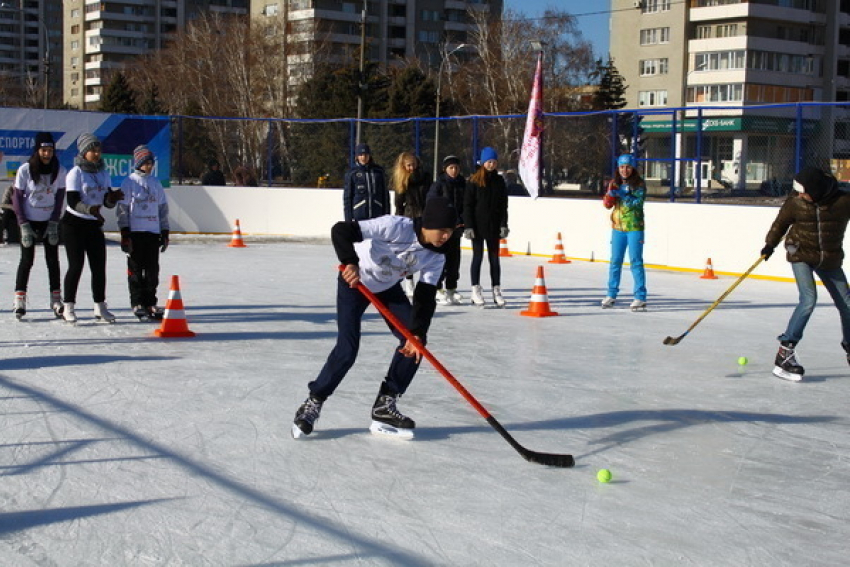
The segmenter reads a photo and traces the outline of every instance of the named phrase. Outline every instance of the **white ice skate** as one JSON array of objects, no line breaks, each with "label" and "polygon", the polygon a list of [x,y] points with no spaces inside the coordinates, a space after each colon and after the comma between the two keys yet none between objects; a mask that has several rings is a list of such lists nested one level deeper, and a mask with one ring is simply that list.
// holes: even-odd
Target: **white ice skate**
[{"label": "white ice skate", "polygon": [[16,291],[14,301],[14,312],[16,319],[21,320],[26,313],[26,293],[22,291]]},{"label": "white ice skate", "polygon": [[96,320],[101,321],[112,324],[116,322],[116,317],[108,310],[106,302],[96,302],[94,309],[94,315]]},{"label": "white ice skate", "polygon": [[607,297],[601,301],[601,307],[604,309],[609,309],[614,307],[615,303],[615,298],[608,296],[610,297]]},{"label": "white ice skate", "polygon": [[646,301],[635,299],[630,305],[631,311],[636,312],[645,312],[647,309],[647,305]]},{"label": "white ice skate", "polygon": [[449,296],[446,290],[442,289],[438,289],[436,295],[436,302],[440,305],[450,305],[451,301]]},{"label": "white ice skate", "polygon": [[473,304],[477,306],[484,307],[485,303],[482,292],[482,289],[480,285],[473,285],[472,290],[471,299]]},{"label": "white ice skate", "polygon": [[506,306],[506,302],[502,295],[501,286],[493,286],[493,298],[495,303],[497,307],[502,308]]},{"label": "white ice skate", "polygon": [[71,324],[77,324],[77,317],[75,311],[75,302],[65,302],[62,316],[65,321]]},{"label": "white ice skate", "polygon": [[452,305],[463,305],[463,296],[455,289],[447,289],[447,294]]}]

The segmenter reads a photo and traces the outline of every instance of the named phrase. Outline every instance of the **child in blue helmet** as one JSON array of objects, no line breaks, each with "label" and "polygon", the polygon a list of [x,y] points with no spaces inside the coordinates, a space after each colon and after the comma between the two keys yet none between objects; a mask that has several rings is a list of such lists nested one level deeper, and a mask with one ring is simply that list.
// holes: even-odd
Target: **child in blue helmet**
[{"label": "child in blue helmet", "polygon": [[644,234],[644,203],[646,195],[646,185],[636,169],[635,158],[629,154],[623,154],[618,159],[617,171],[603,199],[603,204],[607,209],[611,209],[612,232],[611,245],[612,243],[607,295],[601,303],[603,309],[613,307],[618,294],[623,262],[627,248],[629,252],[630,267],[634,282],[634,291],[633,300],[630,306],[632,311],[645,311],[647,298],[645,272],[643,258]]}]

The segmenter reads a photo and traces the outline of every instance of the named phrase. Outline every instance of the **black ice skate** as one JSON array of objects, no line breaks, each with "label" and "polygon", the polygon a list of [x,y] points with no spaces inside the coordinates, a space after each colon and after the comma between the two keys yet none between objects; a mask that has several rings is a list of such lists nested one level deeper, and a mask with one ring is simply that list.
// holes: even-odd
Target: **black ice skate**
[{"label": "black ice skate", "polygon": [[778,377],[786,380],[798,382],[803,380],[804,369],[799,363],[796,356],[795,349],[796,343],[786,341],[782,341],[776,356],[773,374]]},{"label": "black ice skate", "polygon": [[844,350],[846,354],[848,365],[850,365],[850,344],[847,343],[842,341],[841,345]]},{"label": "black ice skate", "polygon": [[148,306],[147,308],[149,319],[156,321],[161,321],[164,317],[164,308],[157,306]]},{"label": "black ice skate", "polygon": [[373,433],[389,435],[404,439],[412,439],[414,435],[415,422],[411,419],[398,411],[397,404],[398,395],[389,392],[386,383],[382,383],[380,391],[372,409],[372,423],[369,430]]},{"label": "black ice skate", "polygon": [[134,315],[138,318],[140,322],[146,322],[150,320],[150,317],[147,309],[144,306],[138,305],[133,308]]},{"label": "black ice skate", "polygon": [[319,419],[323,401],[312,395],[310,395],[299,408],[296,413],[291,430],[292,436],[296,439],[311,434],[313,430],[315,422]]}]

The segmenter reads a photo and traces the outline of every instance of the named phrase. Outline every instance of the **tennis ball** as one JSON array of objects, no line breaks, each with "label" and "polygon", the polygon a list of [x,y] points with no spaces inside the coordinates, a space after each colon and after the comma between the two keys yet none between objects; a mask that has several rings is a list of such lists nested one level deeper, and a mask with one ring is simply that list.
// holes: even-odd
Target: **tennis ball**
[{"label": "tennis ball", "polygon": [[597,474],[597,478],[599,482],[603,483],[607,483],[611,481],[612,477],[612,473],[607,469],[600,469]]},{"label": "tennis ball", "polygon": [[748,358],[743,356],[742,356],[738,358],[738,363],[740,366],[744,366],[748,364]]}]

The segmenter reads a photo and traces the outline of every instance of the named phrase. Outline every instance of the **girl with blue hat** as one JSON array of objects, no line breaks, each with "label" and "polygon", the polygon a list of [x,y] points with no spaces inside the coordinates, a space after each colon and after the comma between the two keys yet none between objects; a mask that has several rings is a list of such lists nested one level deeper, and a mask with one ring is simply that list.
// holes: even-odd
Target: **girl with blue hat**
[{"label": "girl with blue hat", "polygon": [[611,211],[612,230],[610,262],[607,295],[601,303],[603,309],[612,308],[618,295],[624,257],[628,249],[629,255],[630,267],[634,282],[633,300],[630,306],[632,311],[645,311],[647,298],[645,272],[643,258],[644,234],[644,203],[646,195],[646,186],[636,168],[636,159],[630,154],[624,154],[619,157],[617,170],[603,199],[603,205]]}]

